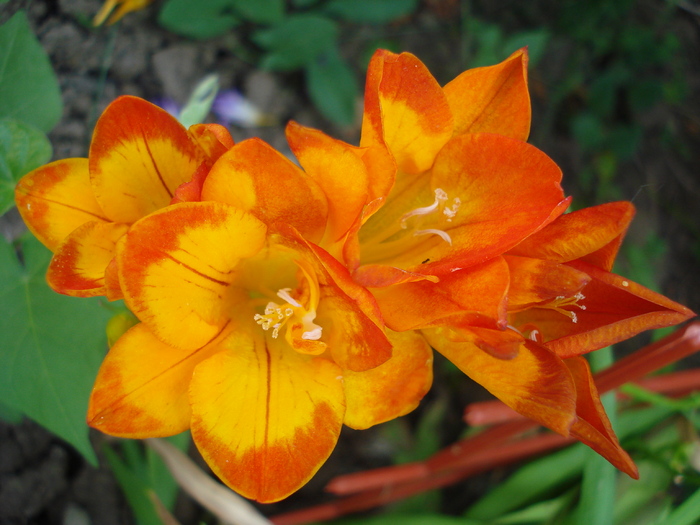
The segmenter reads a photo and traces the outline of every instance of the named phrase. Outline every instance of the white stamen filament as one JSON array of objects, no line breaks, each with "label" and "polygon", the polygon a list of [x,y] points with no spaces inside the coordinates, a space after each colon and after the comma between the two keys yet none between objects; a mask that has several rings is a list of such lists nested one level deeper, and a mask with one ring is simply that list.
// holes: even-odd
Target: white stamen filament
[{"label": "white stamen filament", "polygon": [[407,227],[406,221],[413,216],[426,215],[431,213],[437,209],[441,203],[448,199],[447,193],[443,190],[439,188],[434,190],[435,198],[434,203],[428,206],[417,208],[403,215],[400,220],[401,229],[406,229]]},{"label": "white stamen filament", "polygon": [[279,297],[288,303],[296,307],[300,307],[303,306],[294,299],[290,296],[291,288],[284,288],[277,291],[277,296]]},{"label": "white stamen filament", "polygon": [[415,236],[431,234],[437,235],[449,244],[452,245],[452,241],[450,236],[444,231],[437,229],[427,229],[423,230],[417,230],[412,234]]}]

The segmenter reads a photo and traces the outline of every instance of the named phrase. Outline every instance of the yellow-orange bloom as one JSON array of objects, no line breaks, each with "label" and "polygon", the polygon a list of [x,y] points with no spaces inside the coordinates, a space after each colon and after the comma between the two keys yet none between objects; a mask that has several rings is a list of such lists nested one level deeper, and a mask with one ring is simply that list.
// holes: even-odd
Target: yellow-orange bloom
[{"label": "yellow-orange bloom", "polygon": [[98,375],[89,408],[89,424],[107,433],[127,437],[167,436],[189,428],[200,451],[217,475],[240,494],[261,501],[277,501],[299,488],[318,470],[335,446],[342,424],[361,429],[400,416],[414,409],[431,384],[432,351],[418,334],[386,332],[373,296],[353,281],[347,269],[311,240],[324,237],[327,221],[327,198],[304,172],[262,141],[253,138],[231,147],[213,166],[201,189],[202,201],[177,203],[137,221],[118,245],[117,266],[125,301],[142,322],[124,334],[110,350]]},{"label": "yellow-orange bloom", "polygon": [[171,115],[154,105],[134,97],[120,97],[106,108],[96,124],[88,157],[58,160],[35,170],[24,176],[17,185],[15,199],[24,221],[35,236],[54,253],[47,275],[48,282],[57,292],[77,296],[106,295],[111,298],[120,298],[116,276],[110,271],[105,274],[114,256],[116,244],[133,222],[150,213],[166,206],[176,197],[181,186],[189,183],[198,170],[206,174],[213,161],[234,143],[220,125],[194,126],[188,131]]}]

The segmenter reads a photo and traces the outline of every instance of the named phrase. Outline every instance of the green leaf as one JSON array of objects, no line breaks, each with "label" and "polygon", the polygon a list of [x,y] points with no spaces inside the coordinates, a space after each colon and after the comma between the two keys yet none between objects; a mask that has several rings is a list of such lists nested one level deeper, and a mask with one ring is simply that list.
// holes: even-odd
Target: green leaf
[{"label": "green leaf", "polygon": [[373,23],[377,24],[388,23],[395,19],[409,14],[415,11],[418,1],[416,0],[330,0],[325,7],[326,12],[330,14],[348,21],[363,23]]},{"label": "green leaf", "polygon": [[306,83],[309,96],[321,113],[330,120],[341,125],[351,125],[355,119],[356,102],[359,96],[359,89],[357,81],[353,72],[335,48],[331,48],[308,65],[306,69]]},{"label": "green leaf", "polygon": [[269,29],[257,31],[252,36],[253,40],[260,46],[268,51],[261,63],[262,68],[284,71],[294,70],[310,64],[329,48],[334,48],[338,33],[338,29],[335,23],[327,18],[316,15],[301,14],[287,17],[283,22]]},{"label": "green leaf", "polygon": [[126,465],[112,448],[105,446],[103,451],[108,462],[137,520],[140,525],[162,525],[162,521],[159,517],[153,501],[149,495],[154,492],[143,479],[143,478],[135,473]]},{"label": "green leaf", "polygon": [[12,207],[14,202],[14,188],[20,177],[32,170],[48,162],[51,157],[52,151],[51,145],[44,133],[33,127],[18,120],[7,118],[0,118],[0,215],[2,215]]},{"label": "green leaf", "polygon": [[193,39],[208,39],[224,34],[241,22],[233,12],[235,0],[208,0],[204,1],[180,0],[170,0],[165,3],[158,16],[159,23],[168,30]]},{"label": "green leaf", "polygon": [[485,525],[483,523],[462,518],[451,517],[437,514],[417,514],[403,515],[395,514],[337,520],[333,521],[333,525],[393,525],[397,524],[406,525]]},{"label": "green leaf", "polygon": [[98,462],[88,439],[88,430],[85,419],[90,392],[106,346],[104,326],[109,316],[108,310],[100,307],[99,299],[72,298],[57,294],[48,287],[44,277],[51,254],[35,238],[29,238],[20,245],[23,267],[18,261],[14,248],[0,237],[0,331],[3,341],[0,351],[0,401],[23,413],[71,444],[93,464]]},{"label": "green leaf", "polygon": [[236,10],[242,17],[251,22],[263,24],[274,24],[279,22],[283,19],[284,13],[284,0],[257,0],[253,1],[247,0],[232,0]]},{"label": "green leaf", "polygon": [[292,5],[299,8],[306,8],[318,3],[320,1],[318,0],[292,0]]},{"label": "green leaf", "polygon": [[620,476],[618,495],[615,506],[614,524],[648,524],[653,522],[655,517],[659,515],[673,498],[668,492],[673,481],[674,474],[672,470],[657,461],[643,460],[637,462],[640,474],[640,481],[634,480],[626,476]]},{"label": "green leaf", "polygon": [[19,11],[6,23],[0,27],[0,117],[12,117],[32,125],[45,132],[50,131],[58,122],[62,113],[62,102],[58,82],[46,54],[31,30],[25,12]]},{"label": "green leaf", "polygon": [[669,516],[665,517],[663,523],[666,525],[692,525],[697,524],[700,519],[700,489],[698,489],[686,500],[673,511]]},{"label": "green leaf", "polygon": [[210,110],[219,88],[219,79],[217,74],[210,74],[199,82],[193,91],[185,106],[180,113],[178,119],[184,127],[188,128],[192,125],[203,122]]}]

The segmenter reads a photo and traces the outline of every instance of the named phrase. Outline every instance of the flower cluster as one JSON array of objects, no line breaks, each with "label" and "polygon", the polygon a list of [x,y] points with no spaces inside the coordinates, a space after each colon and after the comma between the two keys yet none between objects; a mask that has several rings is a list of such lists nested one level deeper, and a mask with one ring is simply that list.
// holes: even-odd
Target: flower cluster
[{"label": "flower cluster", "polygon": [[564,214],[571,201],[563,196],[558,165],[526,141],[530,125],[526,51],[518,51],[499,65],[468,70],[442,88],[416,56],[379,50],[369,64],[360,147],[353,146],[292,122],[285,131],[300,167],[257,138],[235,144],[225,128],[200,124],[187,130],[166,112],[138,98],[120,97],[107,108],[97,123],[88,158],[53,162],[23,177],[16,190],[16,202],[29,228],[54,254],[47,277],[54,290],[68,295],[122,298],[140,321],[117,340],[103,362],[90,400],[88,424],[108,434],[136,438],[167,436],[190,429],[196,445],[212,469],[226,484],[245,496],[265,503],[282,499],[307,482],[333,451],[343,424],[360,430],[413,411],[432,384],[432,347],[509,406],[561,434],[575,436],[634,478],[637,469],[614,435],[582,355],[650,329],[682,322],[693,312],[610,271],[634,210],[629,202],[612,203]]}]

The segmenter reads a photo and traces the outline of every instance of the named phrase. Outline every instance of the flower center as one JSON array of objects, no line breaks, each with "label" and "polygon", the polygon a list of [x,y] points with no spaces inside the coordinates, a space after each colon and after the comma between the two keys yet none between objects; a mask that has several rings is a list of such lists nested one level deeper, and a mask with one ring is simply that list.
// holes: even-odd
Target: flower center
[{"label": "flower center", "polygon": [[301,329],[301,339],[305,340],[316,341],[322,337],[322,327],[314,323],[316,316],[316,310],[319,300],[319,285],[312,270],[302,261],[295,261],[299,268],[300,280],[300,286],[295,292],[290,288],[283,288],[278,290],[276,295],[285,302],[281,304],[273,301],[268,302],[262,314],[254,314],[254,320],[265,331],[272,330],[271,334],[272,338],[278,338],[280,331],[291,320],[287,329],[295,333],[288,334],[288,338],[294,338]]},{"label": "flower center", "polygon": [[363,251],[363,263],[370,262],[379,262],[407,252],[416,245],[416,237],[430,235],[436,236],[451,246],[452,239],[445,229],[436,227],[442,222],[450,223],[457,214],[462,204],[461,200],[457,197],[450,200],[448,195],[442,188],[436,188],[434,192],[434,201],[430,205],[416,208],[403,214],[398,220],[386,228],[381,228],[368,238],[362,239]]}]

